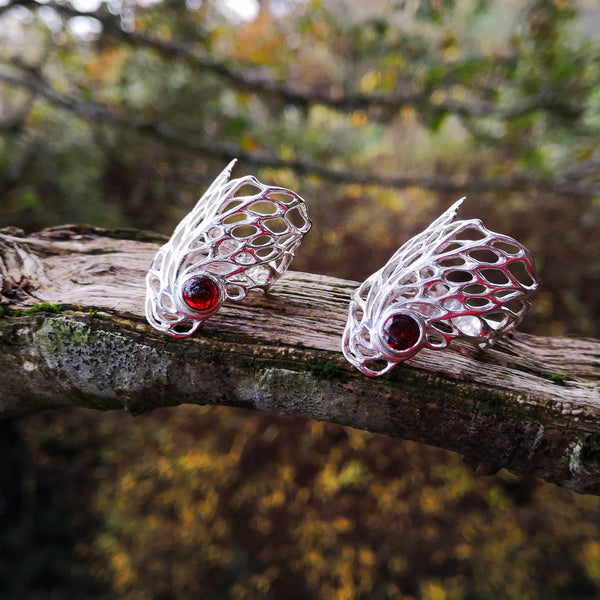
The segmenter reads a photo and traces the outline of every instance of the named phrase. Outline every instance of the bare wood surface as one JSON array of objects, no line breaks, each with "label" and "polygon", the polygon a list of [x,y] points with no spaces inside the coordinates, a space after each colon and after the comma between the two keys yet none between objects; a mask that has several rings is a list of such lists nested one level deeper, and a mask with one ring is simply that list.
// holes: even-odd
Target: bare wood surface
[{"label": "bare wood surface", "polygon": [[143,313],[145,273],[162,238],[139,231],[113,231],[67,226],[24,237],[17,229],[0,232],[0,334],[0,416],[9,417],[62,406],[79,406],[103,410],[124,408],[135,415],[157,407],[185,403],[227,405],[322,420],[430,444],[459,452],[471,460],[482,475],[505,467],[516,473],[528,473],[581,492],[600,494],[600,341],[590,339],[544,338],[516,333],[485,353],[461,344],[442,352],[423,351],[382,378],[368,379],[345,362],[339,348],[350,295],[357,283],[312,274],[288,272],[267,295],[253,291],[243,303],[226,305],[190,339],[176,340],[155,331],[146,323]]}]

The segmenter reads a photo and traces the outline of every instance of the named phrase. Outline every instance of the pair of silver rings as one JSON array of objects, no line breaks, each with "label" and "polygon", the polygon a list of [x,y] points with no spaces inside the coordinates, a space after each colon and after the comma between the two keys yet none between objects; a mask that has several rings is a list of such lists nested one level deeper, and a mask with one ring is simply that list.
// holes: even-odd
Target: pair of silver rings
[{"label": "pair of silver rings", "polygon": [[[483,350],[518,325],[530,305],[530,297],[540,287],[531,254],[514,238],[489,231],[479,219],[454,221],[462,197],[423,231],[403,244],[383,267],[366,279],[352,294],[347,322],[342,339],[342,352],[352,365],[368,376],[382,375],[423,348],[442,351],[453,339],[462,338],[475,342]],[[267,290],[286,271],[300,242],[311,226],[305,201],[290,189],[265,185],[252,176],[230,179],[234,159],[217,177],[193,209],[178,225],[169,241],[159,249],[147,274],[145,312],[149,323],[159,331],[175,337],[188,337],[226,301],[241,301],[252,288]]]}]

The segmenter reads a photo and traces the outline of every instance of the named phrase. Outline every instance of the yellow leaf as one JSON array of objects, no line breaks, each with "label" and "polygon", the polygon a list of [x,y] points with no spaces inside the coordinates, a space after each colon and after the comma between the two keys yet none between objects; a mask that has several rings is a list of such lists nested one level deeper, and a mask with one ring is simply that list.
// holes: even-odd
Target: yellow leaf
[{"label": "yellow leaf", "polygon": [[248,136],[244,136],[240,142],[240,147],[244,150],[249,152],[255,150],[259,149],[261,146],[257,141],[252,138]]},{"label": "yellow leaf", "polygon": [[367,93],[371,92],[380,85],[381,80],[381,76],[380,72],[375,70],[371,70],[366,73],[361,79],[360,88],[363,93]]},{"label": "yellow leaf", "polygon": [[350,120],[352,125],[358,129],[362,129],[367,123],[367,117],[363,111],[356,111],[351,114]]}]

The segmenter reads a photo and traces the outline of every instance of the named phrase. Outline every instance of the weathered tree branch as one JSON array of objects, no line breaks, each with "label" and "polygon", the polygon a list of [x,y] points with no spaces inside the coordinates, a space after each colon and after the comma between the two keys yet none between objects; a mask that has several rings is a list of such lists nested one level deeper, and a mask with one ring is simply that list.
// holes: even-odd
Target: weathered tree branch
[{"label": "weathered tree branch", "polygon": [[0,303],[5,309],[0,321],[0,416],[9,417],[60,406],[80,406],[103,410],[124,408],[135,415],[157,407],[187,403],[241,406],[283,415],[297,415],[418,441],[460,452],[476,462],[479,473],[490,473],[504,466],[515,473],[528,473],[581,492],[600,494],[600,340],[541,338],[517,333],[484,354],[463,344],[441,352],[423,351],[382,378],[367,379],[343,360],[339,347],[350,294],[356,283],[311,274],[287,273],[268,295],[252,292],[243,303],[226,305],[192,339],[176,340],[153,331],[143,317],[144,275],[159,244],[158,236],[137,231],[110,231],[63,226],[23,238],[17,230],[0,233]]}]

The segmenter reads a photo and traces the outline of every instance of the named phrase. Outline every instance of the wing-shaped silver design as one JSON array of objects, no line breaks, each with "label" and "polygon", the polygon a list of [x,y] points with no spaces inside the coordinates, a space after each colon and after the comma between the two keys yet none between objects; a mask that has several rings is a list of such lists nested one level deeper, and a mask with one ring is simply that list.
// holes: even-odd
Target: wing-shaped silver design
[{"label": "wing-shaped silver design", "polygon": [[[295,250],[311,226],[304,200],[294,192],[285,188],[265,185],[252,176],[229,180],[234,159],[216,178],[194,208],[178,225],[169,241],[157,253],[146,277],[146,316],[152,327],[175,337],[185,337],[193,334],[203,321],[217,311],[224,300],[242,300],[251,288],[261,288],[266,291],[285,271],[293,258]],[[189,301],[198,290],[198,283],[204,296],[201,302]]]},{"label": "wing-shaped silver design", "polygon": [[453,221],[463,198],[454,204],[421,233],[407,241],[382,268],[363,282],[353,293],[343,340],[343,352],[348,361],[366,375],[377,376],[387,372],[399,362],[411,357],[422,348],[443,349],[455,338],[470,338],[482,348],[492,345],[495,340],[518,325],[530,305],[530,297],[539,287],[532,256],[521,244],[512,238],[489,231],[479,219]]}]

